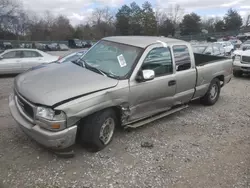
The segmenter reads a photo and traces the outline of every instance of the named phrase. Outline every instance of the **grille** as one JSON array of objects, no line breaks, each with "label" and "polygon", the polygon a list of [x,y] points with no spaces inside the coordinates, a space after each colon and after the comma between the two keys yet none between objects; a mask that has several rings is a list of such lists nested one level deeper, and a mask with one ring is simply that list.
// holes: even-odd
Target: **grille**
[{"label": "grille", "polygon": [[250,56],[242,56],[242,62],[245,63],[250,63]]},{"label": "grille", "polygon": [[19,105],[23,110],[24,113],[28,116],[33,119],[34,117],[34,112],[32,106],[31,106],[21,98],[18,96],[17,95],[17,100]]}]

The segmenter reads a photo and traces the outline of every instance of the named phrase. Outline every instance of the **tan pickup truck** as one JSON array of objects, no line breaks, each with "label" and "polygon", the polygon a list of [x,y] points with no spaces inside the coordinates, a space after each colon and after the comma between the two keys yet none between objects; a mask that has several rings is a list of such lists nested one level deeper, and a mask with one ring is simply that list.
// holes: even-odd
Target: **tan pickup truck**
[{"label": "tan pickup truck", "polygon": [[26,134],[41,144],[54,150],[61,150],[72,146],[77,138],[85,145],[95,151],[101,150],[111,142],[116,126],[136,128],[137,127],[186,108],[189,102],[200,98],[202,103],[208,105],[214,105],[219,97],[221,88],[230,81],[232,74],[232,59],[193,53],[192,48],[189,43],[175,39],[160,37],[123,36],[103,38],[91,48],[78,60],[63,64],[53,63],[41,68],[28,71],[15,78],[14,90],[9,99],[9,105],[12,115]]}]

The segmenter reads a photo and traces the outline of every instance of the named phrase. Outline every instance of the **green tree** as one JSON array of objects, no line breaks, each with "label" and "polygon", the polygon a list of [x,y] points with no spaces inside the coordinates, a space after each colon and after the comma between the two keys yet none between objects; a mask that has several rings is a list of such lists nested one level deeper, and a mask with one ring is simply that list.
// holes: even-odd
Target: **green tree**
[{"label": "green tree", "polygon": [[116,15],[116,33],[122,35],[127,35],[129,34],[130,22],[130,18],[131,10],[129,6],[125,5],[123,5],[118,11]]},{"label": "green tree", "polygon": [[68,18],[64,16],[60,15],[61,16],[56,17],[52,26],[51,27],[51,32],[50,37],[51,35],[51,40],[68,40],[70,37],[71,39],[74,32],[74,30]]},{"label": "green tree", "polygon": [[219,20],[215,22],[215,30],[216,32],[220,32],[224,31],[225,27],[225,24],[223,20]]},{"label": "green tree", "polygon": [[215,30],[215,18],[210,18],[206,19],[206,18],[202,20],[202,28],[208,31],[209,32],[214,32]]},{"label": "green tree", "polygon": [[225,24],[225,29],[228,30],[239,30],[243,23],[242,18],[239,13],[235,10],[231,9],[230,8],[224,18]]},{"label": "green tree", "polygon": [[141,35],[142,33],[142,9],[134,2],[133,1],[130,5],[131,10],[130,19],[129,26],[130,24],[129,33],[131,35]]},{"label": "green tree", "polygon": [[171,21],[168,17],[163,23],[163,24],[159,26],[159,34],[162,36],[166,36],[170,35],[174,36],[175,32],[175,25],[172,20]]},{"label": "green tree", "polygon": [[77,26],[76,26],[74,31],[73,38],[83,39],[84,29],[83,30],[84,26],[85,25],[79,25]]},{"label": "green tree", "polygon": [[153,10],[152,6],[147,0],[142,6],[142,20],[143,34],[146,35],[155,35],[157,32],[157,23],[154,11]]},{"label": "green tree", "polygon": [[201,31],[201,20],[200,16],[195,13],[192,13],[185,15],[180,25],[181,29],[181,34],[183,35],[187,35],[197,33]]}]

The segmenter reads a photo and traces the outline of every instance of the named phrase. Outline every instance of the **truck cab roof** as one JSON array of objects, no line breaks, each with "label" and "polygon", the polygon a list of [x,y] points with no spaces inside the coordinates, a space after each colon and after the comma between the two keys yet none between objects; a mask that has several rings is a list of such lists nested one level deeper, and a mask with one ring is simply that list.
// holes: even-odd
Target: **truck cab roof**
[{"label": "truck cab roof", "polygon": [[142,48],[145,48],[150,45],[153,44],[160,42],[163,42],[167,44],[177,43],[186,44],[190,44],[184,41],[172,38],[163,37],[145,36],[111,36],[113,37],[108,37],[101,39],[104,40],[105,40],[113,42],[125,44]]}]

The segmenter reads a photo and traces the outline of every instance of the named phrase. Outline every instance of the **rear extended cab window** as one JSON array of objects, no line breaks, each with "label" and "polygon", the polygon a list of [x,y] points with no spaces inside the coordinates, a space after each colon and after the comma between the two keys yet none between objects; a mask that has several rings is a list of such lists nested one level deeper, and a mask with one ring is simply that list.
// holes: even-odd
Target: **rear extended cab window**
[{"label": "rear extended cab window", "polygon": [[182,71],[187,70],[191,68],[191,60],[189,50],[187,46],[185,45],[176,45],[174,46],[173,47],[173,53],[175,61],[176,67],[176,69],[177,73],[178,71]]}]

